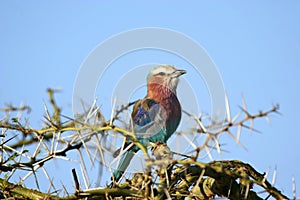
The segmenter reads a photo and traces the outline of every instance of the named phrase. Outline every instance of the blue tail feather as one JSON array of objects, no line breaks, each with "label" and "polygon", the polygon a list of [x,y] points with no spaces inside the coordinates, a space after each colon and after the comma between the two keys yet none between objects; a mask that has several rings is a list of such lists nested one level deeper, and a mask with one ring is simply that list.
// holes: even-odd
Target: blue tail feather
[{"label": "blue tail feather", "polygon": [[133,157],[135,153],[133,149],[131,149],[123,153],[119,162],[118,165],[117,169],[113,172],[114,179],[116,182],[119,181],[122,176],[122,175],[125,171]]}]

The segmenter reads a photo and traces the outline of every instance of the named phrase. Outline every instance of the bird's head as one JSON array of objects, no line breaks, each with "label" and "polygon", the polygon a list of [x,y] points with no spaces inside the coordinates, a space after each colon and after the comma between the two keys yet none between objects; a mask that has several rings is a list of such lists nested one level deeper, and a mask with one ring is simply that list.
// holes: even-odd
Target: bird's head
[{"label": "bird's head", "polygon": [[160,65],[152,68],[149,73],[148,76],[147,81],[148,79],[148,93],[150,88],[162,88],[167,89],[176,94],[176,89],[179,81],[179,77],[187,72],[184,70],[178,70],[176,67],[168,65]]}]

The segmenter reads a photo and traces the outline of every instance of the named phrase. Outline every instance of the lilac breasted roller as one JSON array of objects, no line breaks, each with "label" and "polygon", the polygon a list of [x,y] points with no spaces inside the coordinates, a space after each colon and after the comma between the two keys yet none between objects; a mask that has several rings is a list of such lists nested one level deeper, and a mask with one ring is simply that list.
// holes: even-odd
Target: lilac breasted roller
[{"label": "lilac breasted roller", "polygon": [[[140,100],[135,103],[131,116],[131,126],[139,141],[145,146],[149,146],[150,142],[154,143],[158,142],[165,143],[176,130],[181,120],[181,105],[176,95],[176,91],[180,76],[187,72],[184,70],[177,70],[174,66],[166,65],[160,65],[152,68],[149,73],[147,79],[147,94],[145,98]],[[136,145],[129,146],[131,143],[128,139],[123,146],[114,153],[114,157],[118,156],[120,152],[127,147],[129,147],[127,151],[122,154],[118,164],[117,169],[113,172],[114,180],[117,181],[121,178],[123,172],[125,171],[134,155],[139,149]]]}]

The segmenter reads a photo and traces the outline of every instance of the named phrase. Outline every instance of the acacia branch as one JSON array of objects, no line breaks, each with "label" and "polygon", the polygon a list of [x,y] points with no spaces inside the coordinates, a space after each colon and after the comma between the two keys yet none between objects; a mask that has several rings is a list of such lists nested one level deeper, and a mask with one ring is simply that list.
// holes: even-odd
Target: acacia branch
[{"label": "acacia branch", "polygon": [[[76,119],[66,118],[72,122],[63,123],[61,117],[61,111],[54,98],[54,90],[49,89],[48,92],[53,112],[52,116],[46,107],[46,126],[39,129],[30,128],[19,119],[11,118],[12,112],[26,110],[25,105],[19,109],[12,106],[3,110],[7,115],[5,119],[0,122],[0,130],[2,131],[0,147],[1,149],[0,170],[8,179],[0,178],[0,197],[6,198],[11,197],[31,199],[74,199],[83,198],[92,199],[97,198],[104,199],[129,196],[136,199],[162,199],[166,198],[189,199],[207,199],[217,196],[226,197],[230,199],[262,199],[251,186],[255,185],[259,186],[276,199],[289,199],[269,183],[264,174],[259,173],[249,164],[234,160],[223,160],[206,163],[197,161],[199,152],[208,147],[210,141],[215,142],[217,151],[221,151],[216,136],[225,133],[229,134],[240,145],[239,136],[241,129],[255,130],[246,123],[255,119],[267,117],[272,113],[277,113],[279,108],[278,104],[265,112],[261,111],[256,114],[251,114],[245,107],[241,108],[244,116],[231,119],[229,108],[227,110],[228,120],[223,124],[217,124],[219,129],[213,132],[210,128],[217,123],[212,121],[205,125],[201,119],[186,113],[191,119],[197,121],[198,127],[189,131],[196,134],[206,134],[206,138],[202,144],[198,144],[195,148],[195,155],[185,157],[184,159],[175,160],[163,157],[166,155],[156,154],[164,158],[160,160],[151,158],[148,154],[147,148],[141,144],[134,133],[113,124],[120,119],[119,115],[130,107],[134,102],[120,108],[110,120],[106,121],[98,108],[89,110],[88,115],[94,117],[94,122],[89,124],[89,119],[84,119],[85,115],[82,116],[84,123]],[[17,171],[28,171],[36,175],[36,170],[40,169],[45,163],[60,157],[68,158],[67,154],[73,150],[80,151],[84,148],[90,154],[87,144],[92,145],[96,143],[97,149],[101,154],[103,150],[98,138],[108,134],[118,133],[127,138],[140,148],[145,157],[147,169],[145,174],[136,174],[131,178],[120,184],[113,182],[112,187],[95,188],[87,190],[80,190],[78,179],[75,183],[76,192],[72,195],[61,197],[15,185],[6,181]],[[35,144],[36,149],[31,153],[25,148]],[[238,127],[238,132],[236,138],[231,132],[233,127]],[[19,133],[23,138],[9,135],[10,131]],[[90,139],[96,137],[95,142]],[[6,139],[7,135],[11,137]]]}]

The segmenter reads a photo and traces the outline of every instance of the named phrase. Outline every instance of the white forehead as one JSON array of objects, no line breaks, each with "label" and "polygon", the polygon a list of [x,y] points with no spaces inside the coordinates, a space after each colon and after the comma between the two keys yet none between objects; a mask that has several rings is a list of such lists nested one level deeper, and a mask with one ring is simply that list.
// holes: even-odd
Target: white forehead
[{"label": "white forehead", "polygon": [[157,74],[162,72],[168,74],[170,74],[177,70],[176,67],[168,65],[160,65],[158,66],[157,66],[153,68],[152,69],[150,72],[151,75]]}]

